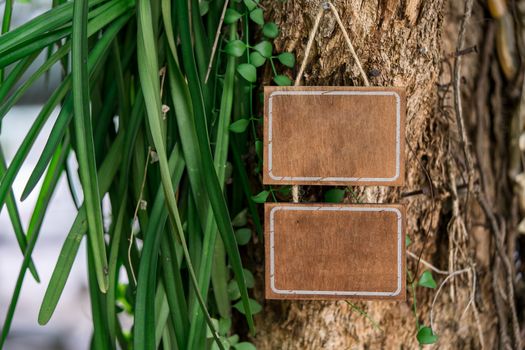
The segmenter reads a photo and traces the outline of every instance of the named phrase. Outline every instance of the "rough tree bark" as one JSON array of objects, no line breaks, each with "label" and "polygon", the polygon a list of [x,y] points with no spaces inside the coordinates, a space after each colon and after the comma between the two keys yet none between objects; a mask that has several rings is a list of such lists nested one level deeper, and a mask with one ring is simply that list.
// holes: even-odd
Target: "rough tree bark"
[{"label": "rough tree bark", "polygon": [[[469,192],[467,170],[454,110],[453,69],[459,28],[465,9],[463,1],[427,0],[338,0],[332,2],[337,8],[372,84],[378,86],[405,86],[407,90],[406,187],[400,188],[357,188],[364,202],[401,202],[407,205],[407,232],[413,243],[408,249],[440,269],[447,271],[469,270],[448,279],[433,307],[433,327],[439,338],[437,345],[440,349],[518,348],[513,329],[506,273],[498,255],[489,220],[478,203],[476,193],[482,191],[489,205],[488,210],[496,212],[496,225],[508,246],[507,259],[515,252],[516,213],[511,184],[507,179],[509,126],[512,114],[501,108],[516,106],[516,91],[510,92],[509,86],[520,86],[516,83],[506,82],[497,61],[494,37],[498,29],[482,2],[477,2],[466,28],[465,49],[477,44],[478,52],[463,51],[461,77],[462,107],[475,166],[472,186]],[[392,349],[417,347],[415,316],[412,309],[414,297],[409,293],[404,303],[374,302],[356,302],[379,325],[379,329],[345,302],[300,302],[264,301],[264,310],[257,318],[258,334],[254,341],[259,349]],[[327,12],[315,41],[303,81],[303,85],[363,85],[358,70],[349,53],[333,16]],[[295,52],[298,63],[302,60],[307,39],[321,2],[316,0],[268,1],[262,3],[268,10],[268,18],[279,25],[281,33],[276,42],[277,51]],[[430,326],[430,309],[436,290],[416,287],[419,320]],[[420,273],[428,267],[407,256],[408,270]],[[318,199],[319,189],[306,188],[305,201]],[[433,273],[439,286],[447,276]],[[264,83],[271,84],[269,75]],[[288,72],[292,79],[295,72]]]}]

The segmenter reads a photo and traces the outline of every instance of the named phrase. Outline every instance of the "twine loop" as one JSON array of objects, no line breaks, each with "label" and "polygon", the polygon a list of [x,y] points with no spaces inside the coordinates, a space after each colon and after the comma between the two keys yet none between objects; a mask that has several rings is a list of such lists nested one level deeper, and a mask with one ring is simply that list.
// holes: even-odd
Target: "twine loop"
[{"label": "twine loop", "polygon": [[[310,33],[302,62],[294,83],[294,86],[300,86],[302,77],[304,73],[309,55],[316,35],[318,31],[320,22],[324,15],[325,11],[330,10],[334,16],[338,25],[342,32],[346,43],[358,67],[365,86],[370,86],[367,76],[362,67],[362,65],[356,53],[353,45],[347,31],[342,22],[336,7],[330,1],[326,1],[321,4],[321,8],[316,16],[313,27]],[[292,185],[292,198],[294,203],[299,203],[299,185]]]}]

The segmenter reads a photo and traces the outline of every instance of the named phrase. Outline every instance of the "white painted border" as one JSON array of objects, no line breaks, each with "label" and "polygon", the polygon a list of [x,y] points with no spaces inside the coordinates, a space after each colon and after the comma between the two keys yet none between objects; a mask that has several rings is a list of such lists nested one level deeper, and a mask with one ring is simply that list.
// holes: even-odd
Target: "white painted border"
[{"label": "white painted border", "polygon": [[[275,91],[270,94],[268,102],[269,103],[268,122],[268,172],[271,179],[278,181],[308,181],[331,182],[394,182],[400,177],[400,149],[401,137],[400,133],[401,123],[401,113],[400,109],[401,101],[400,95],[394,91],[315,91],[305,90],[299,91],[296,90],[292,91]],[[273,97],[282,95],[356,95],[379,96],[394,96],[396,99],[396,172],[395,176],[389,178],[345,177],[301,177],[279,176],[273,174],[272,161],[272,142],[273,138],[272,131],[272,101]]]},{"label": "white painted border", "polygon": [[[376,296],[393,297],[399,295],[402,289],[402,263],[401,259],[402,255],[402,215],[399,209],[391,207],[365,206],[307,206],[296,205],[292,206],[277,206],[271,209],[270,214],[270,285],[271,289],[275,294],[296,295],[311,295],[350,296]],[[397,237],[398,246],[397,253],[397,289],[392,292],[387,291],[381,292],[357,291],[327,291],[305,290],[282,290],[275,287],[275,273],[274,232],[274,215],[278,210],[287,211],[343,211],[366,212],[394,212],[397,216],[397,224],[398,228]]]}]

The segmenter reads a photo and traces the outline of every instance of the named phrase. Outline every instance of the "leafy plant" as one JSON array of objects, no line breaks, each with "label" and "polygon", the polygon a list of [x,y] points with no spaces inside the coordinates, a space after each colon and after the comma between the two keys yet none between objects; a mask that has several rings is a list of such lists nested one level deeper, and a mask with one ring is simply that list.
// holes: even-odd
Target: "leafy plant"
[{"label": "leafy plant", "polygon": [[[187,349],[219,348],[254,349],[252,345],[231,332],[231,317],[236,312],[254,330],[253,315],[262,308],[247,292],[255,285],[252,274],[243,267],[239,247],[251,241],[253,229],[262,239],[262,228],[255,202],[265,201],[271,191],[254,196],[243,159],[253,141],[261,167],[262,145],[255,131],[260,119],[253,114],[253,85],[257,79],[257,68],[276,58],[286,67],[293,66],[293,55],[273,56],[273,44],[269,41],[280,32],[274,23],[265,23],[263,9],[254,0],[230,1],[223,24],[219,23],[225,1],[133,0],[56,0],[49,11],[9,32],[13,1],[7,2],[0,39],[0,121],[32,86],[55,65],[61,65],[64,77],[41,110],[10,164],[0,162],[0,206],[6,205],[24,259],[2,329],[0,348],[5,344],[27,270],[38,281],[38,268],[31,259],[49,203],[62,173],[69,179],[79,176],[82,185],[83,203],[78,200],[77,190],[72,184],[69,190],[79,210],[59,255],[39,313],[38,322],[45,325],[53,315],[83,239],[87,239],[88,273],[94,331],[92,343],[98,349],[120,348],[151,349],[157,347]],[[27,231],[23,231],[12,189],[13,183],[36,139],[55,108],[60,110],[58,117],[22,194],[22,201],[44,180]],[[100,202],[105,196],[111,204],[111,226],[106,231]],[[47,58],[27,79],[22,77],[39,54],[48,50]],[[250,43],[250,26],[261,30],[266,39],[254,44]],[[80,167],[77,175],[65,161],[72,153],[76,156]],[[129,314],[134,320],[133,328],[125,329],[118,314]],[[216,33],[220,33],[216,52],[212,44]]]}]

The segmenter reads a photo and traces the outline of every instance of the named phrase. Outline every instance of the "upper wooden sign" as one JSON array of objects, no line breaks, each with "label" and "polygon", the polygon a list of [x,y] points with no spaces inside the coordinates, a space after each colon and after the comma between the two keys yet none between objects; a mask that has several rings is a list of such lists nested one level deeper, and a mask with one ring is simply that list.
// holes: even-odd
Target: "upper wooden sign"
[{"label": "upper wooden sign", "polygon": [[377,299],[404,300],[406,296],[405,289],[405,255],[404,210],[401,205],[374,204],[364,205],[266,203],[265,208],[265,250],[266,264],[265,283],[266,299]]},{"label": "upper wooden sign", "polygon": [[263,182],[267,184],[355,185],[375,185],[402,186],[404,182],[404,157],[406,96],[404,88],[362,87],[265,87],[264,167]]}]

